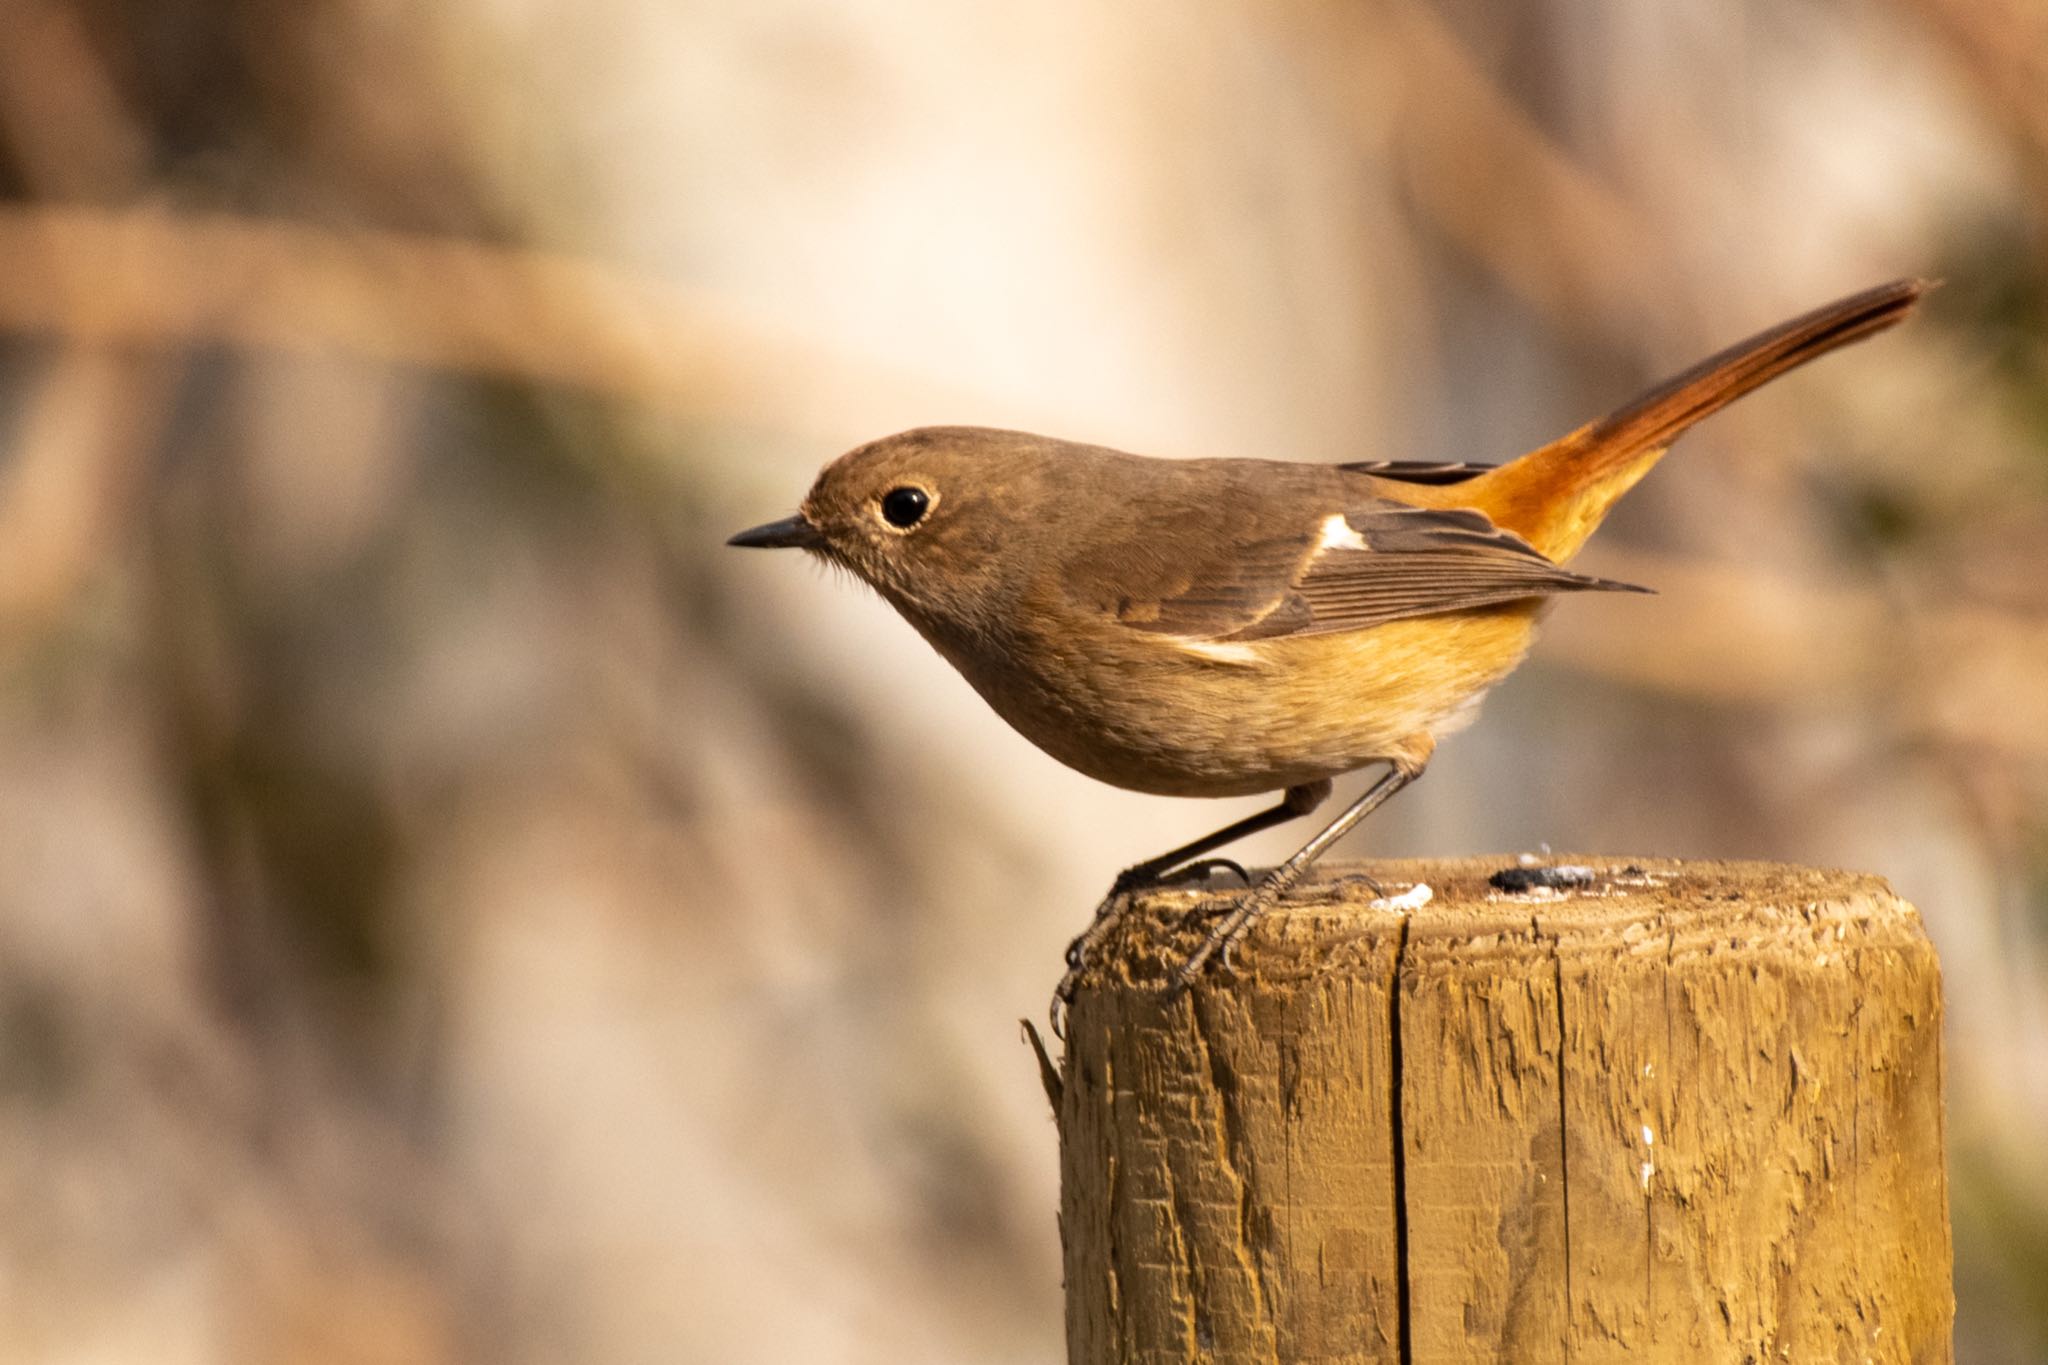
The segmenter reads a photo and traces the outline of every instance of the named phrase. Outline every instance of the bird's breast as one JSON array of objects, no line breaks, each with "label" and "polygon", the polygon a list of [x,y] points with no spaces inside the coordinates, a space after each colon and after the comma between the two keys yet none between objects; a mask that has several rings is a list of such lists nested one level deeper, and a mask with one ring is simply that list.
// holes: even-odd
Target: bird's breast
[{"label": "bird's breast", "polygon": [[926,635],[1003,718],[1045,752],[1089,776],[1124,788],[1166,795],[1219,797],[1260,793],[1340,775],[1403,750],[1417,734],[1442,735],[1469,721],[1476,701],[1519,663],[1532,639],[1534,604],[1511,604],[1496,608],[1395,621],[1364,630],[1236,642],[1190,641],[1095,620],[1001,640],[961,641]]}]

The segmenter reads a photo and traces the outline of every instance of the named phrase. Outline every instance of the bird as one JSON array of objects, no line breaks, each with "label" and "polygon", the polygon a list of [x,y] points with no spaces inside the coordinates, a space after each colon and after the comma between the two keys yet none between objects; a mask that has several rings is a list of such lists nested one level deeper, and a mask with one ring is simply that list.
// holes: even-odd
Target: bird
[{"label": "bird", "polygon": [[[1225,798],[1278,793],[1276,804],[1122,871],[1069,954],[1054,1006],[1055,1029],[1087,956],[1132,890],[1235,870],[1248,887],[1171,975],[1168,991],[1183,992],[1218,953],[1224,956],[1327,848],[1425,771],[1439,740],[1472,722],[1480,700],[1525,658],[1542,612],[1563,594],[1650,591],[1566,568],[1614,505],[1692,425],[1790,370],[1903,321],[1932,284],[1904,278],[1836,300],[1722,350],[1598,419],[1504,464],[1374,461],[1328,464],[1249,458],[1160,459],[1022,432],[970,426],[925,426],[868,442],[826,465],[793,516],[732,535],[730,546],[800,549],[849,571],[876,591],[1018,732],[1063,764],[1119,788],[1160,795]],[[1377,764],[1385,771],[1290,858],[1256,878],[1214,852],[1248,835],[1310,814],[1331,797],[1335,779]]]}]

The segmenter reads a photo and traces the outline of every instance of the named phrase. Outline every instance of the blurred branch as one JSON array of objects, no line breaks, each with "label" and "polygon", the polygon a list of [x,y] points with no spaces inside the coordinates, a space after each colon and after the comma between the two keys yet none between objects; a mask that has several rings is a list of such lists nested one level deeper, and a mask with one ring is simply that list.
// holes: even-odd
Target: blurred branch
[{"label": "blurred branch", "polygon": [[2037,192],[2048,191],[2048,11],[2035,0],[1909,0],[1906,8],[1927,21],[1946,42],[1950,51],[1965,64],[1972,79],[1963,86],[1975,92],[1984,108],[2007,129],[2012,147],[2024,156],[2026,170]]},{"label": "blurred branch", "polygon": [[1404,189],[1437,229],[1491,272],[1506,288],[1567,334],[1605,338],[1670,321],[1673,282],[1684,279],[1661,241],[1630,204],[1542,131],[1493,81],[1443,20],[1425,6],[1400,0],[1332,9],[1324,0],[1309,0],[1299,57],[1312,68],[1321,93],[1346,112],[1357,137],[1394,161]]},{"label": "blurred branch", "polygon": [[[1510,290],[1567,332],[1640,333],[1658,319],[1669,325],[1672,283],[1685,277],[1658,238],[1628,203],[1534,124],[1479,66],[1444,21],[1419,3],[1387,4],[1401,54],[1402,104],[1394,123],[1403,182],[1435,225],[1491,269]],[[1655,301],[1654,318],[1645,313],[1648,301]]]},{"label": "blurred branch", "polygon": [[347,350],[394,362],[509,376],[682,406],[695,415],[753,425],[772,424],[846,444],[906,408],[964,413],[987,399],[933,378],[895,370],[774,330],[670,281],[583,258],[446,238],[321,228],[225,216],[177,217],[157,212],[45,207],[0,210],[0,329],[52,333],[76,342],[151,348],[223,342],[296,351]]},{"label": "blurred branch", "polygon": [[121,507],[168,412],[179,368],[173,361],[121,357],[91,348],[67,348],[27,402],[27,411],[10,444],[14,457],[0,468],[0,631],[60,613],[114,540]]},{"label": "blurred branch", "polygon": [[[785,424],[813,434],[860,432],[877,405],[922,402],[974,413],[989,407],[989,397],[894,371],[745,322],[670,282],[570,256],[392,234],[335,233],[299,226],[224,218],[188,219],[69,210],[0,211],[0,260],[42,261],[42,268],[0,271],[0,327],[53,332],[75,342],[155,348],[213,341],[299,350],[348,349],[390,361],[510,375],[684,406],[708,420]],[[1653,639],[1625,638],[1564,613],[1552,630],[1553,662],[1677,696],[1787,705],[1898,682],[1896,606],[1872,589],[1805,587],[1771,575],[1671,557],[1605,550],[1599,560],[1613,576],[1660,585],[1668,591]],[[1937,693],[1918,699],[1908,725],[1932,736],[2048,756],[2047,626],[2017,614],[1963,607],[1928,616],[1922,628],[1931,649],[1972,662]]]},{"label": "blurred branch", "polygon": [[[121,506],[170,410],[180,365],[166,359],[122,357],[81,342],[72,329],[58,327],[65,344],[43,372],[9,441],[13,458],[0,468],[0,631],[58,617],[117,535]],[[15,10],[0,49],[0,164],[10,163],[33,194],[54,199],[133,194],[145,174],[150,149],[76,9],[42,0],[27,0]],[[9,256],[16,274],[33,257]]]},{"label": "blurred branch", "polygon": [[95,52],[78,12],[68,7],[28,0],[19,6],[0,46],[0,145],[12,152],[26,181],[43,197],[62,199],[128,192],[142,179],[149,149],[130,111],[126,109],[106,65]]},{"label": "blurred branch", "polygon": [[1602,546],[1588,552],[1588,571],[1657,587],[1662,594],[1654,630],[1638,630],[1602,612],[1559,612],[1546,625],[1542,656],[1546,661],[1661,693],[1710,701],[1796,708],[1861,704],[1897,710],[1892,717],[1910,736],[2048,759],[2048,633],[2048,623],[2021,615],[1965,605],[1909,615],[1892,599],[1870,588],[1803,583],[1754,569]]}]

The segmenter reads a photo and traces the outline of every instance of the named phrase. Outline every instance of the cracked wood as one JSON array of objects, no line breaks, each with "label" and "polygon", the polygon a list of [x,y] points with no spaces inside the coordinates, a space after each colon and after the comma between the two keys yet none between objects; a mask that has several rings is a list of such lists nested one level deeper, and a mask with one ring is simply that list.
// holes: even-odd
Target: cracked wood
[{"label": "cracked wood", "polygon": [[1417,911],[1378,908],[1367,885],[1333,865],[1262,921],[1235,964],[1168,1006],[1164,975],[1201,935],[1198,913],[1227,899],[1190,890],[1147,893],[1114,931],[1074,1002],[1060,1108],[1069,1355],[1074,1363],[1948,1359],[1952,1304],[1940,1085],[1939,969],[1915,913],[1875,877],[1771,865],[1585,858],[1593,879],[1567,889],[1510,893],[1487,885],[1500,859],[1375,863],[1370,872],[1392,891],[1426,880],[1435,898]]}]

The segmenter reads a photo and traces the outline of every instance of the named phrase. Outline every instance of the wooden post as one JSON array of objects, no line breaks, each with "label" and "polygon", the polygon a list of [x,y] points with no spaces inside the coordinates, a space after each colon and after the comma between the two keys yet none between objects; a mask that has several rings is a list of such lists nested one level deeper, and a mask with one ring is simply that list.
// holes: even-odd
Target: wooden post
[{"label": "wooden post", "polygon": [[1196,942],[1199,906],[1225,904],[1223,892],[1148,893],[1124,918],[1074,1000],[1059,1103],[1070,1362],[1665,1361],[1945,1361],[1951,1358],[1951,1251],[1944,1162],[1939,967],[1915,912],[1876,877],[1775,865],[1562,858],[1522,890],[1490,885],[1501,859],[1373,863],[1391,909],[1347,866],[1330,866],[1258,925],[1233,962],[1172,1004],[1162,998],[1164,971]]}]

